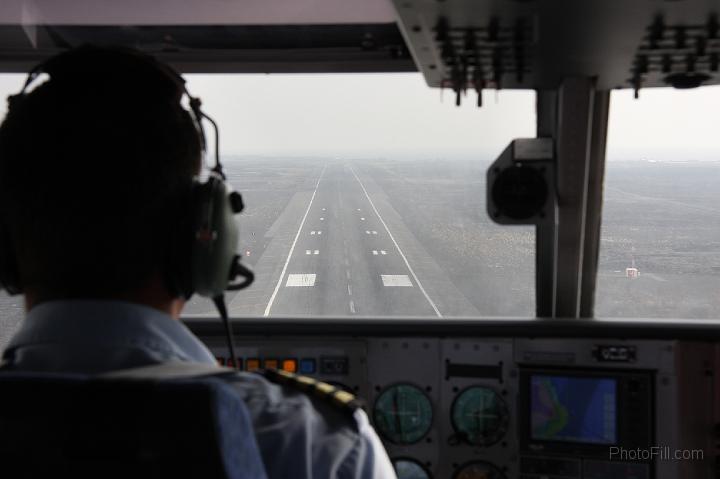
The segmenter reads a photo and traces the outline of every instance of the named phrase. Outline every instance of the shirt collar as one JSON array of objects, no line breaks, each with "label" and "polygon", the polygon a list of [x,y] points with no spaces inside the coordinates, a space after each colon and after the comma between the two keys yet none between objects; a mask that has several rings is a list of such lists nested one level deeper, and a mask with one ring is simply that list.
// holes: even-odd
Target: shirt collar
[{"label": "shirt collar", "polygon": [[[70,300],[48,302],[37,305],[30,310],[20,329],[10,342],[4,354],[5,358],[22,357],[22,350],[36,350],[35,362],[41,350],[48,356],[48,360],[69,364],[81,361],[84,354],[97,363],[91,369],[117,369],[142,365],[137,362],[154,363],[175,360],[209,363],[215,363],[213,355],[189,330],[185,325],[166,314],[150,307],[132,303],[117,301]],[[105,352],[105,359],[99,355],[100,350]],[[128,365],[128,358],[133,358]]]}]

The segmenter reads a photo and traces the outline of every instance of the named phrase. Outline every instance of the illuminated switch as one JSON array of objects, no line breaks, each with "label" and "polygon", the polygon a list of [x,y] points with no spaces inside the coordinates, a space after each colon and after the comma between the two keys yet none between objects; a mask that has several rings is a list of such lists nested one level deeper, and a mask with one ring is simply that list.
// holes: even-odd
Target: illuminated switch
[{"label": "illuminated switch", "polygon": [[265,369],[278,369],[278,360],[276,359],[265,359],[263,365]]},{"label": "illuminated switch", "polygon": [[313,358],[302,358],[299,363],[299,370],[300,374],[312,374],[316,373],[316,360]]},{"label": "illuminated switch", "polygon": [[298,369],[298,364],[296,359],[284,359],[282,362],[282,369],[287,372],[294,373],[296,373]]},{"label": "illuminated switch", "polygon": [[245,370],[250,372],[255,371],[260,369],[260,363],[259,359],[255,358],[250,358],[246,359],[246,366]]}]

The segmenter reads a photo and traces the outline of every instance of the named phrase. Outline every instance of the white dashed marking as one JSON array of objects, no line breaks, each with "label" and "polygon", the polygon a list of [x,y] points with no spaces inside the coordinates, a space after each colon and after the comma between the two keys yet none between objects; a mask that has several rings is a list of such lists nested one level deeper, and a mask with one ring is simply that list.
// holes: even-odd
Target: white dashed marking
[{"label": "white dashed marking", "polygon": [[320,221],[324,221],[324,217],[322,217],[321,216]]},{"label": "white dashed marking", "polygon": [[366,234],[371,235],[376,235],[378,234],[377,231],[373,231],[365,230]]},{"label": "white dashed marking", "polygon": [[365,218],[363,217],[360,218],[362,219],[360,220],[365,221]]},{"label": "white dashed marking", "polygon": [[413,285],[408,276],[409,275],[380,275],[384,286],[389,287],[412,287]]},{"label": "white dashed marking", "polygon": [[359,209],[358,207],[357,211],[361,211],[360,207]]},{"label": "white dashed marking", "polygon": [[326,208],[322,208],[322,211],[326,211]]},{"label": "white dashed marking", "polygon": [[354,301],[351,300],[349,303],[351,313],[355,314],[356,312],[355,308]]},{"label": "white dashed marking", "polygon": [[352,290],[351,285],[348,284],[347,287],[348,295],[351,296],[352,296]]},{"label": "white dashed marking", "polygon": [[374,250],[372,251],[373,255],[378,255],[378,251],[376,250]]},{"label": "white dashed marking", "polygon": [[372,209],[375,213],[390,238],[413,278],[417,284],[418,288],[423,294],[434,311],[439,318],[443,317],[436,305],[427,293],[407,259],[407,258],[400,248],[400,247],[383,219],[374,204],[362,182],[353,169],[349,167],[350,170],[353,174],[360,185]]},{"label": "white dashed marking", "polygon": [[310,287],[315,285],[316,274],[289,274],[286,284],[286,287]]},{"label": "white dashed marking", "polygon": [[[296,245],[298,239],[300,235],[312,205],[321,181],[327,166],[326,164],[322,170],[304,215],[292,244],[286,260],[273,292],[269,300],[264,313],[265,317],[269,316],[272,306],[280,288]],[[313,285],[314,283],[314,274],[313,276]],[[228,306],[232,306],[232,303]]]},{"label": "white dashed marking", "polygon": [[306,250],[306,255],[310,255],[311,254],[311,250]]},{"label": "white dashed marking", "polygon": [[312,254],[317,255],[319,254],[319,250],[314,250],[314,253]]},{"label": "white dashed marking", "polygon": [[317,233],[318,235],[322,235],[322,231],[318,231]]},{"label": "white dashed marking", "polygon": [[380,251],[381,255],[386,255],[387,253],[387,251],[383,250]]}]

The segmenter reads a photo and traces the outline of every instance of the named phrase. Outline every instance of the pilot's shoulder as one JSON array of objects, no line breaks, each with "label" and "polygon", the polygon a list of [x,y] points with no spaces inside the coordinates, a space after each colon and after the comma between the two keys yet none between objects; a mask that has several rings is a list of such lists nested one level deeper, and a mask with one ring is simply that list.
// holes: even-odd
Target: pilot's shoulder
[{"label": "pilot's shoulder", "polygon": [[[379,440],[369,424],[367,416],[362,408],[362,402],[353,395],[332,385],[310,378],[280,371],[264,371],[259,374],[242,371],[226,378],[242,395],[253,423],[255,434],[269,477],[366,478],[394,477],[390,463]],[[301,454],[297,452],[306,450],[307,454]]]},{"label": "pilot's shoulder", "polygon": [[347,391],[325,382],[319,381],[308,376],[299,375],[281,370],[267,370],[260,373],[269,381],[293,390],[300,391],[339,411],[352,417],[358,409],[362,409],[364,405],[362,401],[354,395]]},{"label": "pilot's shoulder", "polygon": [[318,416],[322,418],[325,425],[322,429],[336,430],[341,429],[358,430],[357,414],[363,407],[363,402],[352,394],[342,389],[310,377],[277,370],[266,370],[253,373],[241,372],[227,378],[243,396],[251,416],[267,419],[273,417],[279,419],[283,417],[289,422],[307,422],[309,417]]}]

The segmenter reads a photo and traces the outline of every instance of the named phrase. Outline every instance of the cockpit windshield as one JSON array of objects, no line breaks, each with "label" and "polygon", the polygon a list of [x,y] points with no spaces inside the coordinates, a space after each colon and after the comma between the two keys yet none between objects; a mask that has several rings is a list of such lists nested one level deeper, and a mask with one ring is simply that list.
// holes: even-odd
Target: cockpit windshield
[{"label": "cockpit windshield", "polygon": [[616,91],[611,95],[601,240],[596,297],[596,315],[607,317],[680,318],[717,319],[720,309],[720,140],[715,106],[720,104],[720,87],[714,86],[694,90],[650,89],[643,91],[640,100],[635,100],[631,91]]}]

